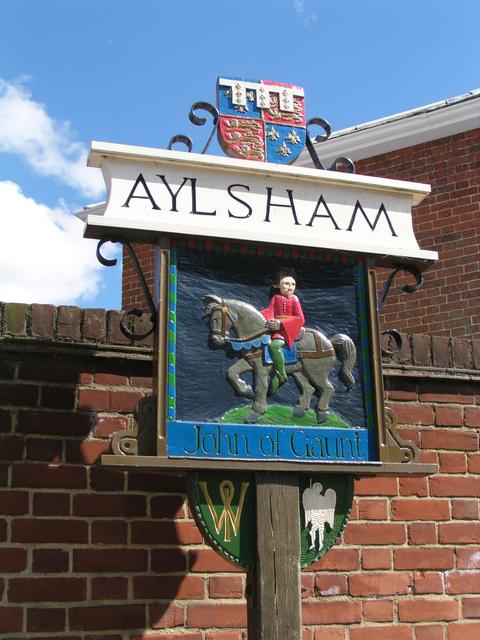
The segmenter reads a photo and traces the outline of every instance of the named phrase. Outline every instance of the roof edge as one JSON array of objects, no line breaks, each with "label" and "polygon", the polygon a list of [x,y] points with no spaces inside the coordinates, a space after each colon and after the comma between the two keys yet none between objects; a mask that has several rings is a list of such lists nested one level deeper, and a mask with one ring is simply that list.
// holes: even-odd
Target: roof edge
[{"label": "roof edge", "polygon": [[[334,132],[327,141],[315,143],[315,148],[324,163],[328,166],[339,156],[346,156],[355,161],[384,154],[399,149],[450,136],[480,127],[480,89],[474,89],[466,94],[388,116]],[[311,158],[305,150],[295,164],[302,166],[312,166]]]}]

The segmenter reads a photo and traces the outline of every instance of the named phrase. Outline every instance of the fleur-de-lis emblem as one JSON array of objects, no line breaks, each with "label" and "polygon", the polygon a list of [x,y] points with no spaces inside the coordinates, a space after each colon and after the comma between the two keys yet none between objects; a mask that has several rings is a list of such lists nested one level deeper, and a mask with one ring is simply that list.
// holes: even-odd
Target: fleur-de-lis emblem
[{"label": "fleur-de-lis emblem", "polygon": [[296,132],[297,131],[292,130],[286,137],[286,141],[293,145],[297,144],[300,142],[300,138]]},{"label": "fleur-de-lis emblem", "polygon": [[276,131],[274,127],[272,126],[267,132],[267,137],[273,141],[278,140],[280,136],[280,134]]},{"label": "fleur-de-lis emblem", "polygon": [[291,154],[291,151],[283,141],[282,146],[278,147],[277,152],[278,153],[284,157],[285,157]]}]

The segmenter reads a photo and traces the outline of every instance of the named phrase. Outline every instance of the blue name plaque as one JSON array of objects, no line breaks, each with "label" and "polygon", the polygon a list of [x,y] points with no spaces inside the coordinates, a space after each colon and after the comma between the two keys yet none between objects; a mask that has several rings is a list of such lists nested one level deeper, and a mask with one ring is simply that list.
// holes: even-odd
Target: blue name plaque
[{"label": "blue name plaque", "polygon": [[307,462],[325,461],[336,462],[365,462],[369,460],[368,428],[340,428],[269,425],[253,425],[221,423],[174,421],[168,422],[168,457],[173,458],[254,460],[269,460]]}]

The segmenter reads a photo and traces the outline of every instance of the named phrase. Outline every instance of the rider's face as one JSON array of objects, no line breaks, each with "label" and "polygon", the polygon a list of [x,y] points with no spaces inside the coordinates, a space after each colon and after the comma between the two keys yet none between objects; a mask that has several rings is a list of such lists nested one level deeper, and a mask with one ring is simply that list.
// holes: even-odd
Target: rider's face
[{"label": "rider's face", "polygon": [[286,276],[280,280],[278,285],[280,290],[280,293],[286,297],[289,298],[294,294],[296,286],[296,282],[294,278],[290,276]]}]

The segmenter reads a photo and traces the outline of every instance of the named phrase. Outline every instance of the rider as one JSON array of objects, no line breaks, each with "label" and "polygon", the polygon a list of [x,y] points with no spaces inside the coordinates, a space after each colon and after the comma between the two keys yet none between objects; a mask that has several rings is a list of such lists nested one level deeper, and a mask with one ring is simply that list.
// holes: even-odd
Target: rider
[{"label": "rider", "polygon": [[281,268],[275,276],[275,283],[272,289],[271,298],[269,306],[261,312],[265,319],[267,329],[273,333],[269,349],[273,363],[274,369],[270,390],[273,395],[279,387],[287,381],[287,374],[285,368],[285,359],[282,349],[286,342],[290,349],[304,323],[304,316],[299,299],[295,294],[297,275],[294,270],[287,268]]}]

